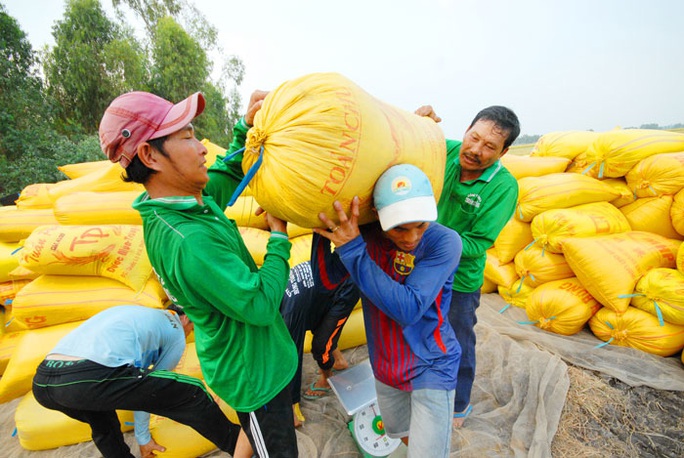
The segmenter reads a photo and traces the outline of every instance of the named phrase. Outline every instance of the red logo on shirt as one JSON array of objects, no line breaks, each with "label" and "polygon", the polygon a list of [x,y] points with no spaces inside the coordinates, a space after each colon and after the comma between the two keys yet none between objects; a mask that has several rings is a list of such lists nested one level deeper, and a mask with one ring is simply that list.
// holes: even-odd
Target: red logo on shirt
[{"label": "red logo on shirt", "polygon": [[403,276],[409,275],[412,271],[414,267],[415,256],[405,252],[397,251],[395,257],[393,264],[395,272]]}]

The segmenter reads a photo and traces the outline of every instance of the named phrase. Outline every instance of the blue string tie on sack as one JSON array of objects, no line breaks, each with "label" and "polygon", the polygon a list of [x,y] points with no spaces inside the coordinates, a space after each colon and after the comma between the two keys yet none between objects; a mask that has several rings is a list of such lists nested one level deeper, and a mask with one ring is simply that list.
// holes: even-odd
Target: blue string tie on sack
[{"label": "blue string tie on sack", "polygon": [[[258,170],[262,164],[264,151],[264,147],[265,146],[261,145],[258,159],[250,168],[245,175],[231,197],[226,207],[232,206],[247,186]],[[227,156],[223,159],[223,163],[228,161],[237,155],[244,152],[245,148],[244,147],[240,149]]]}]

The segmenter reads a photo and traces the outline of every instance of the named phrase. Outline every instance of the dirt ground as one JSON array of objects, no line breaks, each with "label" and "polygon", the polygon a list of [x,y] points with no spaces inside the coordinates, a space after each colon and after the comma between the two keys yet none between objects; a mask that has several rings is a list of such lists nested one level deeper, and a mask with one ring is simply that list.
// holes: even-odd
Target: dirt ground
[{"label": "dirt ground", "polygon": [[633,387],[599,373],[569,365],[570,387],[557,432],[552,443],[553,457],[684,457],[684,392],[658,390],[644,386]]}]

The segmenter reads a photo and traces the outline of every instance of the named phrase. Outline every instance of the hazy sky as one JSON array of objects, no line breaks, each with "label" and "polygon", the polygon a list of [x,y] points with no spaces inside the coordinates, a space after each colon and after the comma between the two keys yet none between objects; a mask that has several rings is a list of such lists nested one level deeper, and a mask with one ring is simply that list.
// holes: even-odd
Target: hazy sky
[{"label": "hazy sky", "polygon": [[[241,90],[244,104],[253,89],[272,89],[286,80],[314,72],[332,71],[341,73],[384,102],[412,111],[422,104],[432,104],[443,119],[442,128],[448,138],[460,138],[477,110],[494,103],[511,107],[520,116],[523,134],[540,134],[561,130],[590,129],[600,131],[649,123],[664,125],[684,123],[684,1],[680,0],[364,0],[195,0],[195,4],[216,27],[225,52],[242,58],[247,71]],[[52,42],[51,30],[55,20],[62,18],[64,3],[60,0],[0,0],[27,34],[35,49]],[[108,10],[112,10],[110,0],[100,0]]]}]

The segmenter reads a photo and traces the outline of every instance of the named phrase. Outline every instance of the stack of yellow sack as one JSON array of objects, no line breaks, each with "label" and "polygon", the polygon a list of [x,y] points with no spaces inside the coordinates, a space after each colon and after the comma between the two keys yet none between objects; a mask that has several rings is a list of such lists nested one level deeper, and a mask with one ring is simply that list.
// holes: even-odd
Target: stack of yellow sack
[{"label": "stack of yellow sack", "polygon": [[[631,347],[662,356],[674,355],[684,348],[684,264],[681,243],[684,237],[684,133],[639,129],[617,130],[600,133],[571,131],[543,135],[525,159],[504,157],[503,161],[519,181],[519,198],[515,213],[488,252],[484,292],[497,291],[510,304],[525,308],[530,321],[540,328],[567,335],[576,333],[588,325],[598,338],[611,344]],[[559,160],[555,169],[540,161],[536,167],[534,160]],[[523,162],[525,170],[518,171],[516,165]],[[565,161],[567,168],[559,171],[561,161]]]}]

